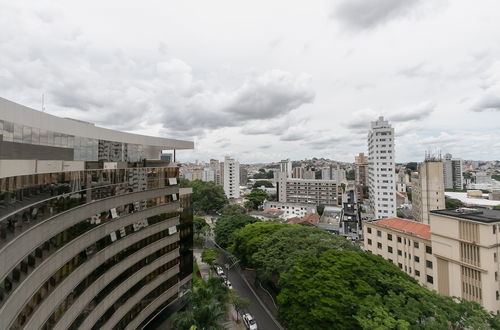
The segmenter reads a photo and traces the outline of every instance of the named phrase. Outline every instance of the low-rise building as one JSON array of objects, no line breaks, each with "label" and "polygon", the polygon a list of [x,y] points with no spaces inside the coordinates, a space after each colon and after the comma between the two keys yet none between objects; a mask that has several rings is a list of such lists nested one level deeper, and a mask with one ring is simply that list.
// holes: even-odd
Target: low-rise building
[{"label": "low-rise building", "polygon": [[279,173],[277,185],[278,200],[281,202],[292,203],[301,203],[321,205],[341,205],[342,201],[342,192],[336,180],[317,180],[295,179],[288,179],[284,173]]},{"label": "low-rise building", "polygon": [[283,211],[283,218],[299,217],[301,218],[308,214],[313,214],[317,213],[316,205],[314,204],[287,203],[276,201],[266,201],[263,206],[264,210],[273,209],[277,209]]},{"label": "low-rise building", "polygon": [[365,221],[363,226],[364,248],[367,251],[380,256],[396,265],[402,270],[417,280],[424,286],[430,289],[434,289],[435,280],[434,277],[434,269],[435,265],[431,240],[430,225],[406,219],[398,218],[390,218],[386,219]]}]

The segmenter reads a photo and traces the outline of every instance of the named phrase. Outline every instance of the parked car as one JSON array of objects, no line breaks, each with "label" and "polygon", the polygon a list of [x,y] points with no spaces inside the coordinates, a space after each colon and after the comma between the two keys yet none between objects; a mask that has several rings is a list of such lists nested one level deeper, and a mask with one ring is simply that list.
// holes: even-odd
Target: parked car
[{"label": "parked car", "polygon": [[254,318],[252,317],[250,313],[246,313],[242,315],[243,321],[247,329],[252,330],[257,330],[258,328]]},{"label": "parked car", "polygon": [[215,266],[215,268],[217,275],[222,276],[224,273],[223,269],[221,269],[223,268],[219,266]]},{"label": "parked car", "polygon": [[232,285],[230,281],[226,279],[224,282],[224,283],[228,289],[233,289]]}]

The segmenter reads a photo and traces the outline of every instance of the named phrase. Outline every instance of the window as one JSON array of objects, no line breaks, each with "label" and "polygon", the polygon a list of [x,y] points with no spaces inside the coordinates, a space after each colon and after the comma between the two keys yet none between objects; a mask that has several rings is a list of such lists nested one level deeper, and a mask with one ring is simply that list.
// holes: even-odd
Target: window
[{"label": "window", "polygon": [[494,262],[497,262],[497,254],[495,251],[494,256]]},{"label": "window", "polygon": [[393,248],[390,246],[388,246],[388,251],[389,253],[393,253]]},{"label": "window", "polygon": [[419,263],[420,260],[418,256],[414,256],[414,261],[418,263]]},{"label": "window", "polygon": [[494,225],[492,226],[493,234],[496,234],[496,225]]},{"label": "window", "polygon": [[397,250],[398,255],[401,256],[402,256],[402,251],[401,250]]},{"label": "window", "polygon": [[382,235],[381,231],[377,230],[377,236],[379,237],[383,236]]},{"label": "window", "polygon": [[429,275],[427,275],[427,282],[433,284],[433,277]]},{"label": "window", "polygon": [[426,263],[426,267],[432,269],[433,267],[433,265],[432,261],[427,260]]},{"label": "window", "polygon": [[419,248],[419,242],[414,241],[414,248]]},{"label": "window", "polygon": [[415,275],[419,277],[420,277],[420,271],[416,270],[415,271]]},{"label": "window", "polygon": [[426,250],[426,253],[431,254],[432,254],[432,247],[427,245],[425,246]]},{"label": "window", "polygon": [[367,240],[368,245],[372,245],[372,240],[370,239]]},{"label": "window", "polygon": [[367,232],[371,234],[372,233],[372,229],[369,227],[367,227]]},{"label": "window", "polygon": [[377,247],[380,249],[382,249],[382,245],[379,241],[377,244]]},{"label": "window", "polygon": [[392,234],[387,234],[387,239],[390,241],[392,241]]},{"label": "window", "polygon": [[402,242],[402,238],[399,236],[397,236],[397,242],[400,243]]},{"label": "window", "polygon": [[401,263],[398,263],[399,268],[402,269],[403,267]]}]

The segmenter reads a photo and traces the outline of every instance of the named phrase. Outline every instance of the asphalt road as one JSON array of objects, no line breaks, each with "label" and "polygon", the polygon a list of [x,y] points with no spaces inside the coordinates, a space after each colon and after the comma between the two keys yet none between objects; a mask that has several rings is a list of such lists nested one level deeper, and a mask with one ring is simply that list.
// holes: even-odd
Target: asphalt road
[{"label": "asphalt road", "polygon": [[250,304],[246,310],[253,316],[256,321],[259,330],[283,330],[283,328],[277,325],[266,308],[257,296],[243,278],[243,275],[238,270],[238,265],[228,270],[225,266],[225,264],[231,264],[231,262],[224,253],[221,253],[219,259],[220,262],[228,279],[239,296],[250,300]]}]

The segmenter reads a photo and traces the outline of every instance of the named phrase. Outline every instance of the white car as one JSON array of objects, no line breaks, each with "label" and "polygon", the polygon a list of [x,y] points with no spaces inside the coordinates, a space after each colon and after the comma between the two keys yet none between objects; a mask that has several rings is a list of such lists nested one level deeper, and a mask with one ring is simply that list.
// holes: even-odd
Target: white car
[{"label": "white car", "polygon": [[222,267],[218,266],[215,267],[215,268],[217,275],[222,276],[224,273]]},{"label": "white car", "polygon": [[242,315],[243,321],[247,329],[252,330],[257,330],[258,328],[254,318],[248,313],[246,313]]},{"label": "white car", "polygon": [[229,280],[225,280],[224,283],[228,289],[233,289],[232,285]]}]

